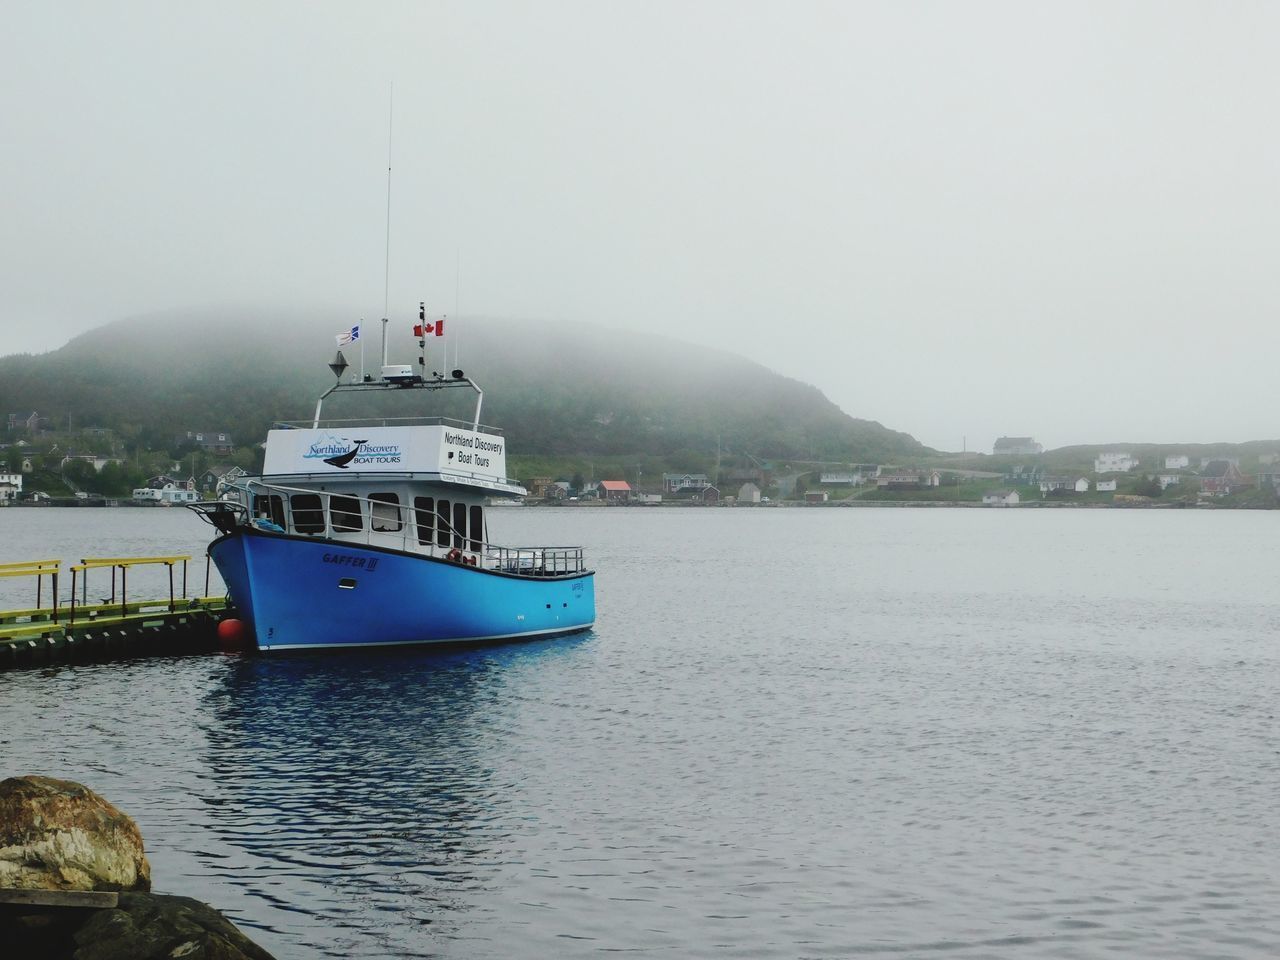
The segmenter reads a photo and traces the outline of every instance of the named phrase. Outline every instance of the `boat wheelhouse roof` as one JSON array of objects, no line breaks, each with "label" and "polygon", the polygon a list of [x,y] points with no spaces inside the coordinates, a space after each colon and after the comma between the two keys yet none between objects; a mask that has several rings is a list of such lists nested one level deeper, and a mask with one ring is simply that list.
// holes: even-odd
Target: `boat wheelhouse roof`
[{"label": "boat wheelhouse roof", "polygon": [[[396,479],[466,488],[509,496],[525,496],[526,489],[506,474],[506,440],[500,432],[479,423],[484,391],[458,370],[450,378],[410,376],[408,367],[385,367],[382,380],[365,379],[344,383],[340,380],[320,397],[310,424],[278,423],[268,434],[262,477],[299,485],[322,483],[362,483],[374,480]],[[406,399],[416,394],[459,388],[472,390],[476,396],[475,416],[469,421],[429,416],[322,419],[324,401],[335,393],[406,393]]]}]

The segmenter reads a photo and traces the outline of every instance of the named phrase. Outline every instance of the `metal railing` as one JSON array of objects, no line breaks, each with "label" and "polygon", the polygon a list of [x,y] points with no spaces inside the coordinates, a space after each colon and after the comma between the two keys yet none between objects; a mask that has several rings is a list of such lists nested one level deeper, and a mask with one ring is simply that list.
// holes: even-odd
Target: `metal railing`
[{"label": "metal railing", "polygon": [[[431,471],[378,471],[378,478],[386,480],[417,481],[447,478],[447,480],[473,480],[475,488],[500,496],[513,496],[513,492],[495,487],[521,487],[517,478],[503,477],[463,470],[456,467],[448,467]],[[333,472],[290,472],[271,475],[285,478],[297,482],[325,482],[333,479]]]},{"label": "metal railing", "polygon": [[492,568],[503,572],[533,576],[558,576],[585,571],[584,555],[582,547],[520,548],[489,547],[485,554]]},{"label": "metal railing", "polygon": [[46,576],[52,578],[53,612],[53,621],[57,623],[58,603],[58,584],[61,560],[37,560],[0,564],[0,577],[35,576],[37,581],[36,608],[42,608],[42,593],[43,581]]},{"label": "metal railing", "polygon": [[[337,542],[386,547],[440,559],[456,560],[486,569],[526,576],[566,576],[587,570],[582,546],[508,547],[493,544],[471,532],[456,530],[450,519],[432,510],[429,524],[418,525],[419,514],[428,513],[411,504],[395,504],[339,492],[271,483],[257,479],[240,480],[235,488],[245,499],[246,523],[263,530],[321,537]],[[334,517],[356,517],[350,507],[353,500],[359,505],[359,530],[348,529],[352,524],[334,526]],[[296,510],[291,499],[299,495],[318,496],[321,507]],[[298,528],[297,515],[300,511],[316,521]],[[270,499],[263,505],[261,499],[280,497],[279,513],[274,512]],[[374,529],[375,505],[379,512],[377,520],[385,525],[382,529]],[[216,503],[188,505],[195,508],[216,508]],[[342,501],[335,510],[334,497]]]},{"label": "metal railing", "polygon": [[120,570],[120,606],[122,616],[127,612],[127,571],[136,566],[162,564],[167,567],[169,584],[169,611],[174,612],[176,603],[173,570],[175,564],[182,562],[182,598],[186,600],[188,564],[191,556],[176,556],[135,558],[84,558],[80,564],[71,566],[72,578],[70,623],[74,624],[77,604],[77,578],[80,582],[80,605],[87,605],[87,574],[90,569],[110,568],[112,572],[112,593],[106,605],[114,605],[116,601],[116,571]]},{"label": "metal railing", "polygon": [[445,426],[488,434],[498,436],[503,436],[503,429],[483,424],[476,425],[471,422],[447,417],[365,417],[344,419],[322,419],[313,427],[313,420],[301,421],[277,421],[272,424],[272,429],[329,429],[359,427],[398,426]]}]

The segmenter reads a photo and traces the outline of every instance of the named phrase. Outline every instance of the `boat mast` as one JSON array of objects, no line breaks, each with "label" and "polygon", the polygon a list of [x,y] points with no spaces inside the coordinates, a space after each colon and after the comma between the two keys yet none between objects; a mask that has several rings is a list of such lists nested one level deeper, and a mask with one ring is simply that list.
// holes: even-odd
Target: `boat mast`
[{"label": "boat mast", "polygon": [[384,308],[382,320],[382,367],[387,366],[387,329],[389,309],[389,265],[392,165],[392,142],[394,107],[394,82],[391,80],[389,96],[388,141],[387,195],[386,212],[386,228],[384,266]]}]

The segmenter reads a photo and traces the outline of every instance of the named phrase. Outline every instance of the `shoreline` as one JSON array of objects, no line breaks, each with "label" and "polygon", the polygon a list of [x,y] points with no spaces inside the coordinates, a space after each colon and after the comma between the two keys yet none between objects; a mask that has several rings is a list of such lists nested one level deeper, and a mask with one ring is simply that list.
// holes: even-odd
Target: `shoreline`
[{"label": "shoreline", "polygon": [[[752,503],[726,502],[707,504],[694,501],[666,501],[654,503],[609,503],[602,501],[562,501],[528,500],[514,504],[490,505],[499,507],[596,509],[604,507],[685,509],[696,508],[795,509],[868,508],[935,508],[1015,510],[1019,509],[1226,510],[1266,511],[1280,509],[1280,505],[1274,506],[1223,504],[1213,502],[1159,501],[1114,503],[1029,500],[1015,504],[989,504],[976,501],[942,500],[867,500],[850,498],[816,503],[793,501],[773,501],[769,503]],[[137,508],[149,510],[179,506],[159,503],[96,499],[91,500],[62,498],[39,501],[0,502],[0,508],[99,508],[122,509]]]},{"label": "shoreline", "polygon": [[1124,510],[1274,510],[1280,507],[1251,506],[1205,503],[1166,502],[1082,503],[1054,501],[1029,501],[1008,505],[988,504],[975,501],[931,500],[863,500],[852,499],[817,503],[790,501],[775,501],[767,504],[739,503],[706,504],[688,501],[611,504],[600,502],[577,502],[527,501],[519,506],[530,508],[590,508],[611,507],[656,509],[667,508],[681,509],[700,508],[756,509],[907,508],[943,508],[1009,510],[1027,509]]}]

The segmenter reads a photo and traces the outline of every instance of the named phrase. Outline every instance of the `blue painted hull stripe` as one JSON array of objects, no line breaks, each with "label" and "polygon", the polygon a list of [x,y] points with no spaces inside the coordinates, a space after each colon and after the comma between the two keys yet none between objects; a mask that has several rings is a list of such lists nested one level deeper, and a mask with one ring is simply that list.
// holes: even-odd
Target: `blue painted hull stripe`
[{"label": "blue painted hull stripe", "polygon": [[292,645],[278,644],[268,648],[263,648],[264,652],[281,652],[299,650],[312,650],[350,648],[354,646],[364,649],[381,647],[451,645],[455,646],[523,640],[546,639],[586,632],[594,626],[593,622],[582,626],[549,632],[545,631],[535,631],[483,637],[461,637],[428,641],[414,640],[404,640],[384,642],[370,642],[357,644],[341,643]]}]

